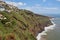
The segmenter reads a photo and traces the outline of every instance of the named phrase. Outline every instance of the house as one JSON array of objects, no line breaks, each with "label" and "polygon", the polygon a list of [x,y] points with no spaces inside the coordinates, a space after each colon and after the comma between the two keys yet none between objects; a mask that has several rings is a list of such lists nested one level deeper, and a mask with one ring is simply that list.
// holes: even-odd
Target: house
[{"label": "house", "polygon": [[4,17],[1,13],[0,16],[0,20],[4,19],[8,19],[5,17]]},{"label": "house", "polygon": [[0,11],[4,11],[6,9],[4,7],[0,5]]},{"label": "house", "polygon": [[1,17],[4,15],[0,14],[0,19],[4,19]]},{"label": "house", "polygon": [[7,12],[11,12],[13,10],[7,10],[9,9],[5,10]]},{"label": "house", "polygon": [[0,1],[0,5],[5,4],[5,2],[1,0]]}]

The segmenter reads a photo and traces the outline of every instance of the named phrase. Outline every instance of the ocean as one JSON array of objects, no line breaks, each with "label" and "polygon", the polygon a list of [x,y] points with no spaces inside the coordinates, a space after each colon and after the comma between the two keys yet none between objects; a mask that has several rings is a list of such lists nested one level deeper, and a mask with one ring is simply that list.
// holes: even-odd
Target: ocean
[{"label": "ocean", "polygon": [[60,40],[60,18],[54,18],[53,22],[56,24],[53,30],[47,32],[46,40]]},{"label": "ocean", "polygon": [[50,21],[54,24],[49,26],[49,27],[46,28],[45,26],[45,32],[44,30],[41,34],[40,32],[37,37],[36,36],[37,40],[60,40],[60,18],[57,17],[53,19]]},{"label": "ocean", "polygon": [[46,27],[43,29],[45,30],[40,33],[38,33],[37,38],[36,36],[37,40],[46,40],[47,34],[48,31],[53,30],[56,24],[53,22],[54,18],[52,19],[50,19],[53,24],[54,25],[51,25],[47,27]]}]

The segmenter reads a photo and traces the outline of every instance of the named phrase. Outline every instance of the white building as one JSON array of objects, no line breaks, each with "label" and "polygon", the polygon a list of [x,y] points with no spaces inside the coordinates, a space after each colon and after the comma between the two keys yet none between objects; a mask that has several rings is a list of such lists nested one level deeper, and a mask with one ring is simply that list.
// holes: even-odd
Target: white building
[{"label": "white building", "polygon": [[4,11],[6,9],[4,7],[0,5],[0,11]]},{"label": "white building", "polygon": [[0,20],[4,19],[8,19],[5,17],[4,17],[1,13],[0,16]]}]

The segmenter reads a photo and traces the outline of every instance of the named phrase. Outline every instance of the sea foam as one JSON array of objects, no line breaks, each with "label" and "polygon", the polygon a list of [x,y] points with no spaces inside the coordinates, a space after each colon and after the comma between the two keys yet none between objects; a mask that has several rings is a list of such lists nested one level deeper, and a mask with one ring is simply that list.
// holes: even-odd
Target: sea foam
[{"label": "sea foam", "polygon": [[51,20],[55,20],[54,19],[50,19],[53,24],[54,25],[51,25],[47,27],[44,28],[45,30],[38,34],[36,38],[37,40],[41,40],[42,36],[43,35],[47,35],[47,33],[46,32],[50,30],[53,30],[56,24]]}]

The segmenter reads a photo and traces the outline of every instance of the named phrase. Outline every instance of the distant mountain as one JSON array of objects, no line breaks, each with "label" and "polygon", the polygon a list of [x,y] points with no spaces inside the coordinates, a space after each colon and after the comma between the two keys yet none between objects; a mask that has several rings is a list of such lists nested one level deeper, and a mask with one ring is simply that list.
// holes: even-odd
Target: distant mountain
[{"label": "distant mountain", "polygon": [[[49,26],[49,25],[52,25],[51,21],[49,20],[49,17],[46,16],[43,16],[43,15],[39,15],[32,12],[28,10],[25,10],[25,9],[19,9],[16,7],[12,5],[10,5],[5,3],[6,2],[0,1],[0,40],[36,40],[36,37],[39,32],[42,32],[44,29],[45,26]],[[4,10],[2,10],[3,8]],[[2,10],[2,11],[1,10]]]}]

